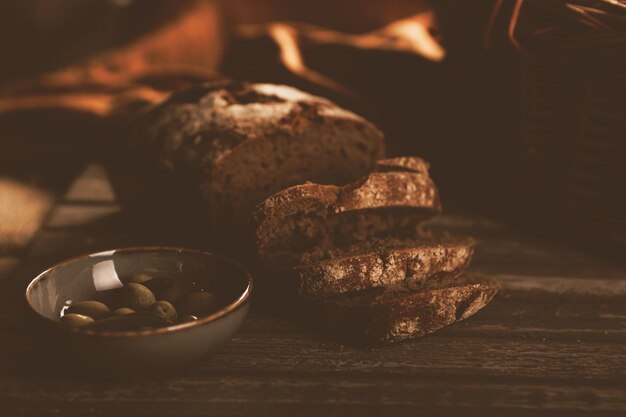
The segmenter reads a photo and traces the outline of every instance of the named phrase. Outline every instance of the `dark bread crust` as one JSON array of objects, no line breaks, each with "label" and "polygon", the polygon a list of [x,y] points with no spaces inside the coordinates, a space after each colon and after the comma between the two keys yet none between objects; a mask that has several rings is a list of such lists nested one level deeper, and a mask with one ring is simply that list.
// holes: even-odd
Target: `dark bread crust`
[{"label": "dark bread crust", "polygon": [[[142,127],[146,129],[136,140],[165,156],[165,163],[177,165],[194,164],[206,174],[211,175],[214,167],[235,148],[242,143],[267,136],[284,133],[290,134],[307,120],[321,121],[327,118],[355,121],[365,129],[377,131],[382,151],[383,145],[382,134],[369,122],[353,113],[338,107],[328,100],[284,85],[258,84],[228,80],[218,80],[199,85],[173,94],[167,99],[147,113]],[[249,116],[243,112],[228,113],[226,110],[238,105],[251,110]]]},{"label": "dark bread crust", "polygon": [[299,294],[316,298],[332,296],[349,292],[392,285],[402,283],[413,285],[418,282],[446,275],[455,275],[466,269],[472,258],[475,242],[470,238],[454,238],[443,236],[431,236],[419,238],[398,239],[373,240],[335,251],[325,259],[308,263],[303,262],[292,270]]},{"label": "dark bread crust", "polygon": [[[336,245],[334,234],[341,232],[340,240],[353,236],[356,240],[372,237],[356,229],[367,224],[375,228],[376,216],[388,215],[395,210],[408,210],[396,218],[401,222],[408,212],[415,218],[414,225],[441,212],[441,204],[437,188],[427,172],[404,171],[373,172],[362,179],[341,187],[308,183],[288,188],[269,197],[256,207],[254,214],[256,225],[256,241],[259,258],[266,264],[272,263],[273,255],[282,247],[290,249],[290,238],[297,236],[311,240],[314,245]],[[418,158],[404,158],[415,166],[425,166],[424,162]],[[354,230],[349,230],[345,225],[351,220],[355,222]],[[302,248],[293,248],[295,253]],[[392,223],[394,215],[389,216]]]},{"label": "dark bread crust", "polygon": [[411,208],[417,208],[431,211],[433,216],[441,211],[441,204],[437,188],[427,173],[403,172],[373,172],[362,180],[345,186],[339,190],[337,199],[331,208],[335,212],[345,212],[365,209],[406,207]]},{"label": "dark bread crust", "polygon": [[480,275],[467,274],[456,277],[448,277],[442,280],[424,281],[414,286],[399,286],[344,295],[321,302],[323,313],[333,332],[342,338],[353,342],[384,343],[409,339],[431,333],[443,327],[470,317],[489,303],[500,288],[495,281]]},{"label": "dark bread crust", "polygon": [[255,209],[254,216],[258,224],[261,225],[275,215],[288,212],[295,207],[300,210],[306,210],[306,204],[299,199],[304,198],[313,200],[317,198],[327,207],[335,212],[342,212],[367,208],[382,207],[403,207],[422,208],[431,210],[436,214],[441,212],[441,204],[438,191],[434,183],[428,174],[428,163],[417,157],[403,157],[376,161],[377,172],[373,172],[361,179],[342,187],[336,186],[326,186],[309,182],[291,187],[278,192],[262,201]]},{"label": "dark bread crust", "polygon": [[293,186],[279,192],[269,197],[260,203],[255,209],[253,215],[255,220],[258,225],[257,230],[271,225],[267,224],[277,215],[283,218],[296,213],[301,212],[307,213],[316,211],[320,209],[325,210],[333,205],[337,198],[340,187],[332,185],[323,185],[310,182],[304,184]]}]

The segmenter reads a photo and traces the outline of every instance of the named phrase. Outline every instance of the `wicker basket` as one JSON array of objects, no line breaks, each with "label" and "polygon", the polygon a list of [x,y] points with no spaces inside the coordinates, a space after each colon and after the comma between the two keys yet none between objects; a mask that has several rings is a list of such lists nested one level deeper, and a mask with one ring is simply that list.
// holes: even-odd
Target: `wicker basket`
[{"label": "wicker basket", "polygon": [[[518,50],[520,96],[522,107],[518,134],[521,159],[517,190],[521,190],[524,201],[548,214],[550,219],[583,237],[594,236],[615,243],[623,250],[626,245],[626,109],[626,2],[581,0],[573,1],[551,0],[517,0],[507,14],[508,39]],[[494,16],[503,12],[502,2],[497,2]]]}]

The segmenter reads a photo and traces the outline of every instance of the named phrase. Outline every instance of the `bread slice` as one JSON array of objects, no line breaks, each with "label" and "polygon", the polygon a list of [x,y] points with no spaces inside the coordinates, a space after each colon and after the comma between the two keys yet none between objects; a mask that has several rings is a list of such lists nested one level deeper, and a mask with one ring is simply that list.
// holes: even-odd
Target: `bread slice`
[{"label": "bread slice", "polygon": [[446,275],[455,275],[464,270],[470,263],[474,247],[474,241],[470,238],[456,238],[443,235],[432,235],[415,238],[396,239],[392,238],[380,239],[376,238],[344,247],[331,249],[326,251],[316,250],[303,254],[298,265],[292,269],[298,292],[302,295],[318,298],[367,289],[404,283],[408,285],[414,285],[421,281],[432,279]]},{"label": "bread slice", "polygon": [[376,161],[384,156],[383,135],[375,126],[353,113],[343,109],[326,100],[283,85],[245,83],[229,81],[217,81],[177,93],[138,119],[135,144],[151,155],[183,182],[195,185],[202,195],[207,206],[214,229],[221,240],[241,230],[252,209],[266,197],[284,188],[309,181],[330,184],[342,184],[356,179],[373,169]]},{"label": "bread slice", "polygon": [[471,316],[488,304],[500,288],[495,281],[480,275],[466,274],[458,276],[448,276],[441,279],[420,281],[411,285],[404,284],[343,295],[320,302],[323,314],[333,333],[342,338],[352,342],[383,343],[404,340],[424,335]]},{"label": "bread slice", "polygon": [[[274,266],[293,266],[299,262],[301,254],[315,249],[326,250],[377,237],[392,236],[414,236],[418,224],[440,212],[441,208],[438,191],[428,174],[425,163],[420,158],[404,158],[403,164],[379,162],[377,167],[384,167],[385,172],[373,172],[361,179],[343,187],[308,183],[286,189],[267,198],[255,209],[257,250],[259,258],[264,264]],[[406,167],[417,167],[420,171]]]}]

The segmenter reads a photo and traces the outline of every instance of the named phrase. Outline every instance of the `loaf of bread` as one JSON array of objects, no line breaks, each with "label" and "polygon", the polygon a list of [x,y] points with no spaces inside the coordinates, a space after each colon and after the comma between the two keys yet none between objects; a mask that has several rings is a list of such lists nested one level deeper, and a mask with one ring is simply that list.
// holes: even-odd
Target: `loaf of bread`
[{"label": "loaf of bread", "polygon": [[384,155],[383,135],[375,126],[358,116],[337,106],[325,99],[282,85],[244,83],[229,81],[218,81],[173,94],[168,100],[139,117],[134,143],[182,181],[197,187],[208,209],[214,230],[220,236],[238,234],[253,207],[268,196],[287,187],[310,181],[326,184],[340,184],[354,180],[372,170],[376,161]]},{"label": "loaf of bread", "polygon": [[135,145],[177,177],[180,182],[196,189],[207,209],[213,240],[223,252],[236,248],[237,254],[244,259],[248,227],[253,226],[257,258],[281,290],[292,288],[302,300],[322,313],[331,327],[345,338],[375,343],[401,340],[426,334],[471,315],[487,304],[497,291],[497,285],[483,277],[462,274],[471,261],[474,245],[473,239],[425,232],[420,224],[441,212],[439,193],[429,174],[429,165],[418,157],[385,158],[382,132],[364,119],[325,100],[286,86],[217,81],[174,94],[167,100],[139,117]]}]

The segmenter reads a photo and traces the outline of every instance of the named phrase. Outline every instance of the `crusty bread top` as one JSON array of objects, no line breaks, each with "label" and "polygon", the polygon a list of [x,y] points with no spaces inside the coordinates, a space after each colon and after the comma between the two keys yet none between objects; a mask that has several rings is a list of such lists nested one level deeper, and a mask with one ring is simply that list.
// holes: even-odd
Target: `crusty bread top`
[{"label": "crusty bread top", "polygon": [[[283,217],[298,211],[309,212],[318,207],[324,207],[328,210],[336,213],[357,210],[384,207],[388,208],[395,207],[422,209],[436,214],[441,211],[441,204],[436,186],[426,171],[420,171],[424,167],[428,167],[427,163],[416,157],[406,157],[379,161],[377,165],[389,168],[387,172],[373,172],[364,178],[343,187],[310,183],[294,186],[281,191],[269,197],[259,204],[255,210],[254,215],[260,230],[268,220],[274,220],[274,216]],[[408,171],[402,169],[403,166],[412,166],[417,169]],[[401,159],[404,163],[397,163]]]},{"label": "crusty bread top", "polygon": [[400,207],[426,209],[431,210],[435,213],[441,210],[438,191],[427,173],[407,172],[372,172],[362,181],[357,181],[338,190],[338,195],[333,207],[334,212],[342,212],[366,209]]},{"label": "crusty bread top", "polygon": [[297,128],[302,119],[319,120],[327,119],[355,121],[360,125],[377,132],[381,149],[383,145],[383,136],[373,125],[354,113],[339,107],[326,99],[308,94],[295,88],[283,85],[246,83],[227,80],[211,82],[176,93],[146,114],[137,139],[141,145],[157,151],[168,165],[174,165],[178,162],[190,162],[205,168],[198,168],[205,175],[210,175],[212,166],[239,144],[245,141],[278,133],[288,133]]},{"label": "crusty bread top", "polygon": [[332,206],[337,199],[339,187],[332,185],[325,185],[309,182],[304,184],[293,186],[279,192],[267,198],[256,207],[253,213],[259,227],[279,213],[283,217],[299,212],[310,212],[318,208],[323,209]]},{"label": "crusty bread top", "polygon": [[376,170],[381,172],[396,171],[405,171],[428,174],[429,164],[421,158],[415,157],[406,157],[389,158],[377,161],[376,166]]}]

